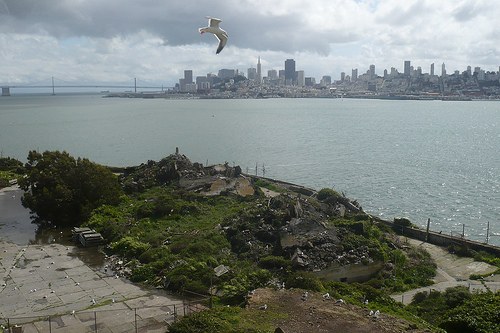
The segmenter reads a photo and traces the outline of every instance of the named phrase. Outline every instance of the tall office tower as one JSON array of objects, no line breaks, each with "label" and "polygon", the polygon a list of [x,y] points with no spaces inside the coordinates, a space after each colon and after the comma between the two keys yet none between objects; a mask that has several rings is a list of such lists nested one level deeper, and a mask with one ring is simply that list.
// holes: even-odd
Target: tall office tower
[{"label": "tall office tower", "polygon": [[272,80],[278,78],[278,72],[276,70],[272,69],[273,70],[268,70],[268,75],[267,73],[268,79]]},{"label": "tall office tower", "polygon": [[358,78],[358,69],[356,68],[357,69],[352,69],[352,73],[351,78],[352,82],[356,82]]},{"label": "tall office tower", "polygon": [[430,75],[433,76],[434,76],[434,63],[432,63],[430,67]]},{"label": "tall office tower", "polygon": [[404,76],[408,77],[409,75],[410,77],[411,69],[410,61],[404,61]]},{"label": "tall office tower", "polygon": [[248,68],[247,71],[247,78],[250,80],[255,80],[256,82],[257,78],[257,70],[254,68]]},{"label": "tall office tower", "polygon": [[185,84],[188,84],[193,83],[193,71],[191,70],[185,70],[184,72],[184,76]]},{"label": "tall office tower", "polygon": [[297,71],[297,85],[300,86],[305,86],[305,73],[302,69],[301,71]]},{"label": "tall office tower", "polygon": [[256,78],[256,82],[260,84],[261,82],[262,84],[262,73],[261,68],[260,55],[258,58],[257,69]]},{"label": "tall office tower", "polygon": [[442,66],[441,76],[444,78],[446,75],[445,63],[443,63]]},{"label": "tall office tower", "polygon": [[341,81],[343,82],[345,79],[345,72],[341,72]]},{"label": "tall office tower", "polygon": [[223,79],[232,79],[237,76],[237,70],[231,69],[220,69],[218,73],[219,78]]},{"label": "tall office tower", "polygon": [[470,77],[472,74],[471,66],[467,66],[467,72]]},{"label": "tall office tower", "polygon": [[293,85],[296,80],[295,61],[292,59],[287,59],[285,62],[285,84],[288,85]]},{"label": "tall office tower", "polygon": [[322,77],[323,80],[326,85],[330,85],[332,81],[331,80],[331,76],[328,76],[326,75]]},{"label": "tall office tower", "polygon": [[370,78],[371,80],[375,79],[375,65],[370,65],[369,70],[370,74]]}]

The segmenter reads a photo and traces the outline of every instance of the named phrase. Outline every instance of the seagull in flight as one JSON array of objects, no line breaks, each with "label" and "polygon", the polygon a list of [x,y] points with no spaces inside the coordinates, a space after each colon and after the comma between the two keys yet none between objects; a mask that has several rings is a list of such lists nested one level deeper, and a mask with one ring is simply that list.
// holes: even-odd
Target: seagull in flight
[{"label": "seagull in flight", "polygon": [[219,54],[225,46],[227,42],[228,35],[226,31],[225,31],[219,27],[220,19],[214,18],[207,16],[209,20],[209,27],[199,28],[199,32],[203,34],[206,32],[213,33],[218,40],[219,44],[217,49],[216,54]]}]

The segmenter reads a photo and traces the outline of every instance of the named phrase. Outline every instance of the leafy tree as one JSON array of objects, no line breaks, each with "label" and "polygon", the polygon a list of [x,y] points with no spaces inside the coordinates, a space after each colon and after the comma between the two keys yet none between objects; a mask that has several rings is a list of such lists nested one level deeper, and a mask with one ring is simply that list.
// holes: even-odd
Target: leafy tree
[{"label": "leafy tree", "polygon": [[77,225],[89,218],[92,210],[104,204],[117,204],[122,193],[117,177],[105,167],[92,162],[87,159],[73,158],[66,152],[52,151],[46,151],[42,154],[35,151],[29,151],[28,161],[25,165],[26,171],[26,177],[21,180],[20,184],[25,192],[22,198],[23,205],[33,211],[41,221],[47,221],[57,225]]}]

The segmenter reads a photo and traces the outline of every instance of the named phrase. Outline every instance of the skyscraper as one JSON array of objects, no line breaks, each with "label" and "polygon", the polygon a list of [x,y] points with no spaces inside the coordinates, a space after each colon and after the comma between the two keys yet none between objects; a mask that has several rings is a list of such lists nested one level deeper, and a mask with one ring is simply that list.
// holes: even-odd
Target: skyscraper
[{"label": "skyscraper", "polygon": [[430,75],[433,76],[434,76],[434,63],[432,63],[430,69]]},{"label": "skyscraper", "polygon": [[375,79],[375,65],[370,65],[369,70],[370,74],[370,78],[371,80]]},{"label": "skyscraper", "polygon": [[258,58],[257,69],[256,78],[256,82],[260,84],[261,82],[262,84],[262,73],[261,68],[260,55]]},{"label": "skyscraper", "polygon": [[278,74],[276,70],[274,69],[270,70],[268,70],[268,79],[276,79],[278,78]]},{"label": "skyscraper", "polygon": [[295,65],[295,61],[292,59],[287,59],[285,62],[285,84],[288,85],[293,85],[296,80],[296,74]]},{"label": "skyscraper", "polygon": [[352,82],[356,82],[358,77],[358,69],[356,68],[357,69],[352,69],[352,74],[351,76]]},{"label": "skyscraper", "polygon": [[254,68],[252,67],[247,69],[247,77],[249,80],[253,80],[257,82],[258,78],[257,79],[258,73],[258,71]]},{"label": "skyscraper", "polygon": [[193,83],[193,71],[191,70],[185,70],[184,72],[184,76],[185,84],[188,84]]},{"label": "skyscraper", "polygon": [[404,76],[410,76],[410,68],[411,66],[410,61],[404,61]]},{"label": "skyscraper", "polygon": [[444,78],[446,75],[445,63],[442,64],[442,69],[441,76]]}]

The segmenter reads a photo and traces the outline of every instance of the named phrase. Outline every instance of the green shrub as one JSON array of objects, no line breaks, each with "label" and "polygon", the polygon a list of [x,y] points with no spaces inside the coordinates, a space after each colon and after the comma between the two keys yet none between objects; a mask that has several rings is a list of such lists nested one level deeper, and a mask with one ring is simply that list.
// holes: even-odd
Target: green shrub
[{"label": "green shrub", "polygon": [[280,256],[266,256],[268,257],[261,258],[259,261],[258,265],[263,268],[272,269],[282,269],[280,268],[286,269],[290,267],[291,265],[291,260],[288,260]]},{"label": "green shrub", "polygon": [[155,277],[155,273],[153,269],[149,266],[147,265],[145,266],[139,266],[132,269],[132,272],[131,279],[133,282],[152,281]]},{"label": "green shrub", "polygon": [[327,188],[323,188],[318,192],[317,199],[321,201],[323,201],[329,198],[342,198],[342,196],[337,192],[332,189]]},{"label": "green shrub", "polygon": [[142,242],[133,237],[124,237],[118,241],[110,244],[113,251],[119,254],[128,258],[132,258],[139,257],[143,253],[147,251],[150,245]]},{"label": "green shrub", "polygon": [[321,292],[325,290],[325,289],[321,281],[312,274],[308,272],[299,271],[291,274],[288,278],[286,282],[287,288],[298,288],[313,291]]}]

